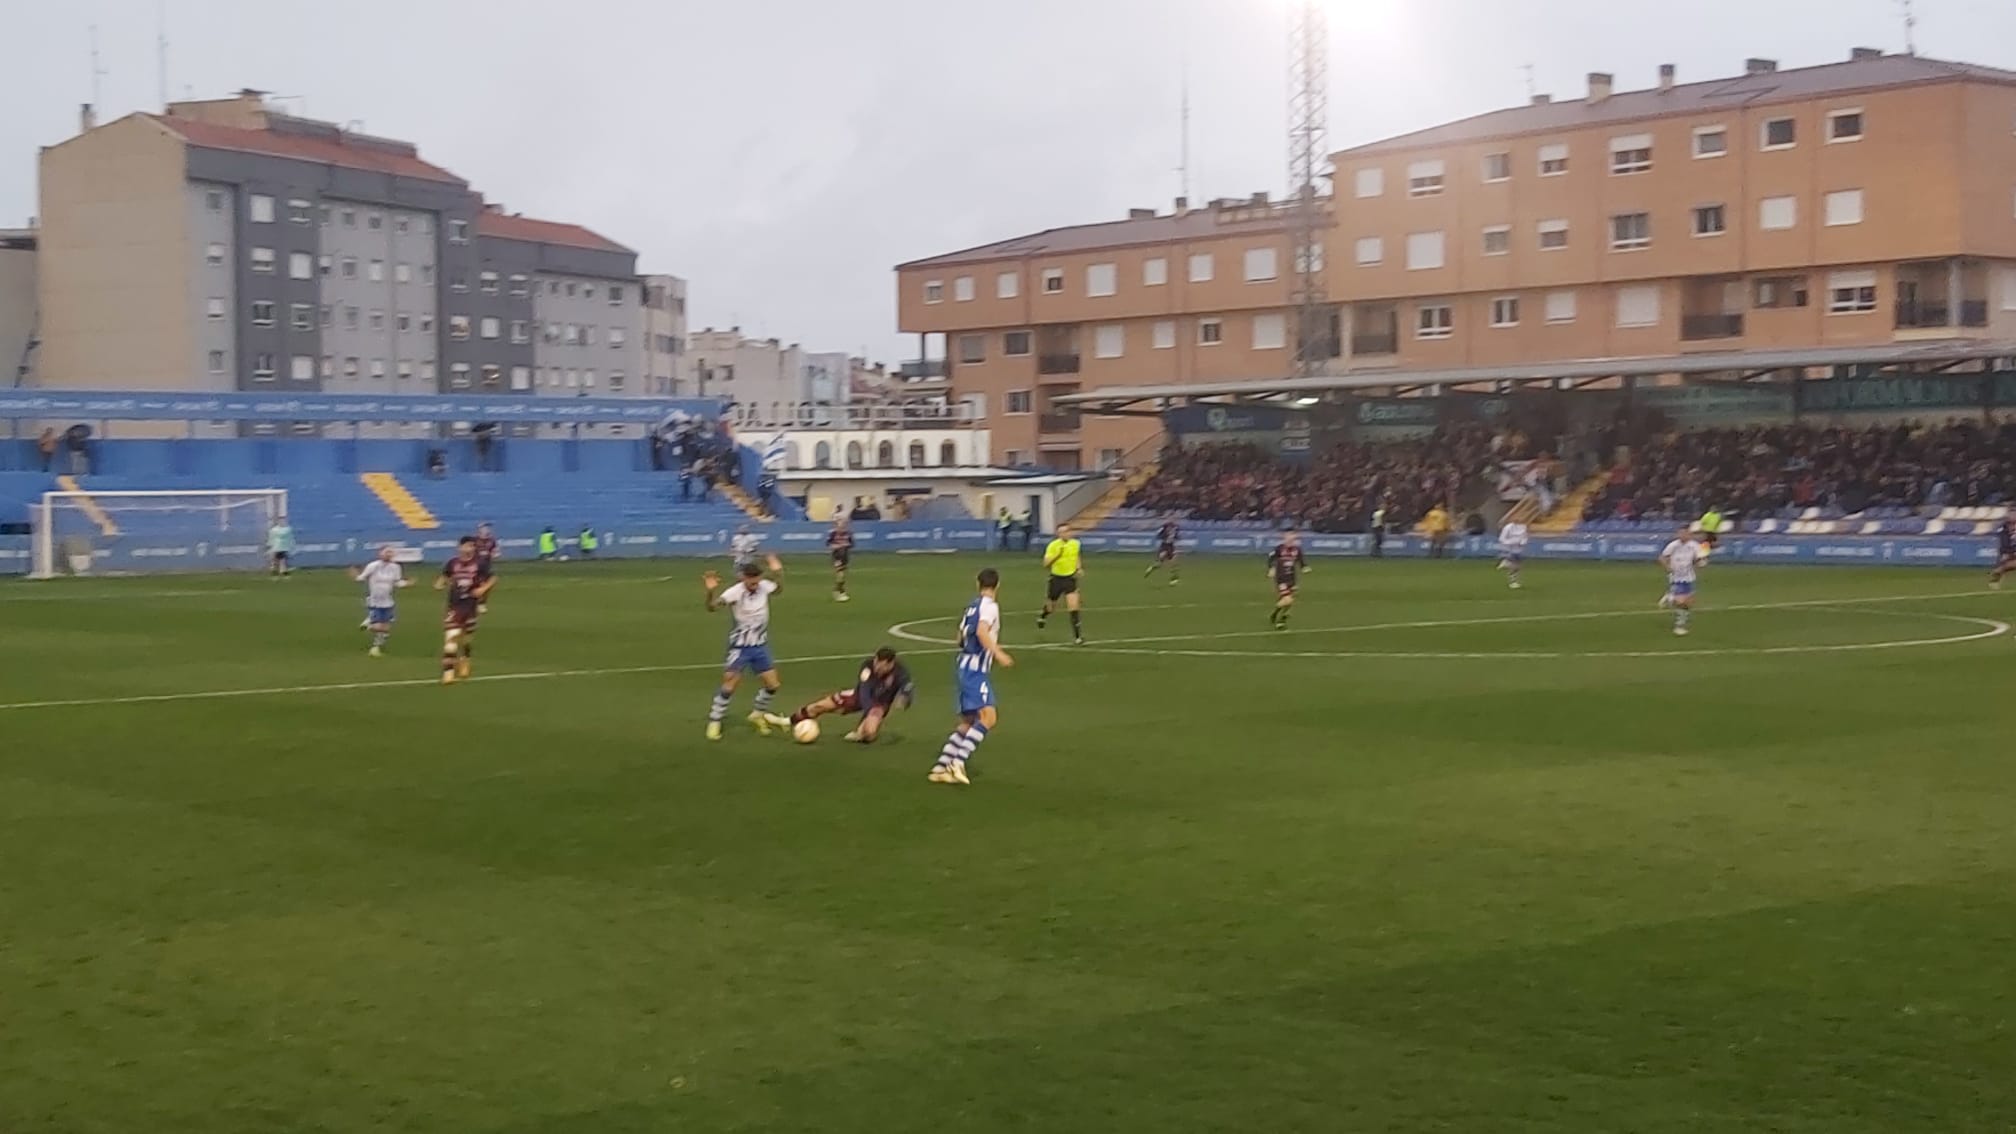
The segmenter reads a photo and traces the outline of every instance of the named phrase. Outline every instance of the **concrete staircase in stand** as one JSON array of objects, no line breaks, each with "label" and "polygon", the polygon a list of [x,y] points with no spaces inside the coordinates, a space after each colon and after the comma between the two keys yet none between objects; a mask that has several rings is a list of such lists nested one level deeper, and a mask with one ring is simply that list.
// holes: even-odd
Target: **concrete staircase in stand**
[{"label": "concrete staircase in stand", "polygon": [[1160,467],[1157,463],[1151,462],[1136,467],[1115,483],[1095,501],[1067,521],[1080,531],[1089,530],[1096,527],[1110,516],[1112,512],[1124,505],[1129,495],[1153,477]]},{"label": "concrete staircase in stand", "polygon": [[1588,478],[1560,499],[1553,510],[1530,521],[1529,528],[1535,535],[1561,535],[1573,530],[1580,521],[1587,502],[1602,491],[1608,480],[1608,470]]},{"label": "concrete staircase in stand", "polygon": [[439,521],[425,505],[391,473],[381,472],[359,473],[359,481],[380,500],[408,530],[433,530],[439,528]]}]

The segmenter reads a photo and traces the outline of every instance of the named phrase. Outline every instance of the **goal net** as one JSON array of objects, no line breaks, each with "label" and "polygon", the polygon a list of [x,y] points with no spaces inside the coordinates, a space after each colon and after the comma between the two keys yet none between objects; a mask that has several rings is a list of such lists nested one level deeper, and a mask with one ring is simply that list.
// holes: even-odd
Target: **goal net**
[{"label": "goal net", "polygon": [[33,517],[33,577],[45,579],[65,575],[249,569],[265,565],[268,529],[287,509],[286,489],[139,491],[58,491],[44,493]]}]

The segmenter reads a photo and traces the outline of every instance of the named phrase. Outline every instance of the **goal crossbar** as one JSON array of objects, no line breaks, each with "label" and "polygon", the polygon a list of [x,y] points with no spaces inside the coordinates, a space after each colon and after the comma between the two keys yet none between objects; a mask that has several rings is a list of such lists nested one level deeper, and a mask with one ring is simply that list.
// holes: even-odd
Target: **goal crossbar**
[{"label": "goal crossbar", "polygon": [[34,509],[32,578],[47,579],[62,574],[90,574],[99,558],[140,546],[184,544],[194,555],[160,557],[167,569],[193,570],[228,569],[257,565],[263,558],[263,538],[274,520],[286,514],[288,494],[283,488],[223,489],[177,490],[64,490],[45,492]]}]

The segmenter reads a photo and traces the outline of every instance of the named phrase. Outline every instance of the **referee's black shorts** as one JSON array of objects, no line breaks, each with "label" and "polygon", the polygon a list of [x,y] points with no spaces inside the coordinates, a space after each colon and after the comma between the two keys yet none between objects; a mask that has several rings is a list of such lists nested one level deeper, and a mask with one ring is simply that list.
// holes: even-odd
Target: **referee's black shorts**
[{"label": "referee's black shorts", "polygon": [[1047,595],[1048,600],[1053,602],[1066,595],[1074,593],[1078,590],[1078,581],[1075,575],[1053,575],[1049,576]]}]

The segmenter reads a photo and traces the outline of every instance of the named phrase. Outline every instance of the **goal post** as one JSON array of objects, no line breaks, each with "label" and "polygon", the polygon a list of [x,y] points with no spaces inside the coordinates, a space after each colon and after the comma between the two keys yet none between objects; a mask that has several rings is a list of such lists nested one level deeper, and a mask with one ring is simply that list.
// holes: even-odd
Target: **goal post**
[{"label": "goal post", "polygon": [[53,491],[44,493],[34,512],[32,579],[97,573],[100,560],[111,560],[119,573],[252,569],[265,564],[267,532],[274,520],[287,513],[288,491],[270,488],[130,491]]}]

